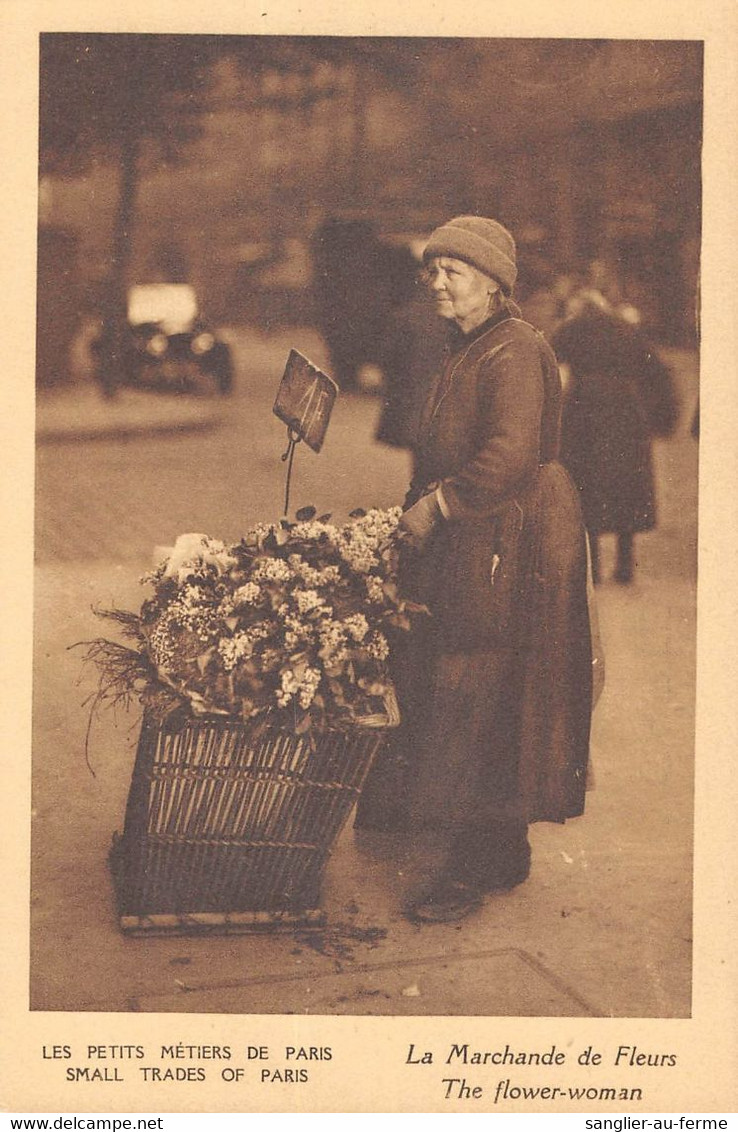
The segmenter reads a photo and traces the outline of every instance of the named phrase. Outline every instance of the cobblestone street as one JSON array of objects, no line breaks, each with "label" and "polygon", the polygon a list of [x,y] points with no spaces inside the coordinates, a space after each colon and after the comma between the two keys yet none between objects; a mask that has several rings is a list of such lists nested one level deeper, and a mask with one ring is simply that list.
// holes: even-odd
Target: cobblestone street
[{"label": "cobblestone street", "polygon": [[[76,444],[49,444],[38,447],[37,562],[102,560],[147,562],[155,545],[166,544],[183,531],[202,531],[221,538],[238,537],[248,525],[281,516],[284,498],[285,466],[280,460],[286,441],[285,425],[270,412],[289,350],[293,344],[318,365],[326,363],[322,341],[310,329],[282,339],[240,335],[233,338],[242,376],[233,397],[215,406],[213,426],[202,430],[107,438]],[[303,445],[295,456],[291,509],[312,502],[322,510],[344,513],[359,505],[390,505],[403,498],[410,466],[406,454],[373,444],[373,422],[379,407],[378,399],[349,395],[338,400],[326,443],[319,457]]]}]

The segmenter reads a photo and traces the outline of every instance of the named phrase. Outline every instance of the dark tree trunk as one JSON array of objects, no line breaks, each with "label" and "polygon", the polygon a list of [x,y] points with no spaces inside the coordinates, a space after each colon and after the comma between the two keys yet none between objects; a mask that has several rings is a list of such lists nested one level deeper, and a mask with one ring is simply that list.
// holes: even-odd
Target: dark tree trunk
[{"label": "dark tree trunk", "polygon": [[351,110],[353,119],[352,157],[351,172],[351,188],[354,200],[358,204],[363,203],[366,190],[367,124],[367,108],[368,94],[365,70],[361,63],[357,63],[354,67]]},{"label": "dark tree trunk", "polygon": [[140,148],[140,139],[135,133],[127,132],[122,138],[120,156],[121,168],[118,204],[114,227],[111,261],[103,320],[108,329],[106,336],[108,340],[103,356],[100,376],[103,392],[111,397],[125,380],[124,346],[126,327],[126,308],[132,245],[132,232],[138,184],[138,160]]},{"label": "dark tree trunk", "polygon": [[138,161],[140,146],[140,137],[134,133],[126,133],[121,142],[121,175],[118,208],[114,232],[113,254],[114,268],[123,287],[128,283],[127,274],[131,256],[131,238],[138,184]]}]

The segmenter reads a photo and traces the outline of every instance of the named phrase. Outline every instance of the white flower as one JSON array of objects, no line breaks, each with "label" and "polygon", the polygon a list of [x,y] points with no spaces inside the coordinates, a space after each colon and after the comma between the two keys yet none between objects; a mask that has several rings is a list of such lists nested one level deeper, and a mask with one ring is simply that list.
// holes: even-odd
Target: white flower
[{"label": "white flower", "polygon": [[306,710],[312,703],[322,677],[321,670],[307,666],[299,679],[292,669],[286,669],[281,673],[280,688],[276,694],[279,706],[286,707],[296,696],[300,707]]},{"label": "white flower", "polygon": [[324,606],[323,600],[315,590],[298,591],[294,593],[295,600],[301,615]]},{"label": "white flower", "polygon": [[178,602],[184,609],[193,610],[200,605],[206,598],[205,592],[200,585],[188,583],[184,585],[178,596]]},{"label": "white flower", "polygon": [[365,577],[365,583],[368,597],[370,602],[375,603],[383,602],[384,598],[384,584],[382,579],[376,575],[370,574]]},{"label": "white flower", "polygon": [[389,645],[385,636],[380,631],[375,631],[372,635],[366,647],[370,656],[377,660],[382,661],[386,660],[389,654]]},{"label": "white flower", "polygon": [[301,621],[298,617],[288,616],[285,619],[285,646],[288,652],[292,653],[305,642],[313,639],[314,627]]},{"label": "white flower", "polygon": [[355,537],[360,539],[370,545],[375,550],[388,539],[398,525],[402,513],[401,508],[397,507],[384,511],[376,509],[371,510],[365,515],[357,519],[343,530],[347,532],[353,532]]},{"label": "white flower", "polygon": [[189,533],[178,536],[174,545],[170,550],[163,573],[164,577],[173,577],[186,564],[200,561],[207,535],[200,533]]},{"label": "white flower", "polygon": [[226,572],[237,564],[237,560],[222,541],[207,537],[206,536],[203,555],[203,561],[205,565],[214,565],[221,574]]},{"label": "white flower", "polygon": [[163,572],[164,577],[176,577],[181,581],[184,575],[201,566],[214,565],[221,574],[236,564],[236,560],[228,551],[224,543],[201,533],[187,533],[179,536],[169,554]]},{"label": "white flower", "polygon": [[299,522],[295,525],[292,531],[292,536],[302,539],[313,541],[318,541],[322,536],[327,536],[328,541],[332,541],[336,533],[336,528],[330,524],[321,522],[314,520]]},{"label": "white flower", "polygon": [[380,548],[389,538],[397,526],[402,512],[400,508],[393,508],[386,511],[374,510],[346,525],[339,531],[337,543],[339,552],[346,563],[357,573],[368,573],[379,561],[377,556]]},{"label": "white flower", "polygon": [[321,679],[321,674],[320,670],[308,667],[301,681],[299,693],[299,702],[301,707],[306,710],[312,703]]},{"label": "white flower", "polygon": [[261,595],[261,588],[254,582],[250,581],[239,587],[233,594],[233,601],[235,605],[248,604],[253,604],[257,602]]},{"label": "white flower", "polygon": [[319,655],[327,663],[332,665],[339,663],[347,657],[346,638],[342,625],[334,620],[325,618],[318,626],[318,635],[320,643]]},{"label": "white flower", "polygon": [[367,619],[363,614],[357,613],[345,619],[343,625],[345,629],[353,640],[359,642],[363,640],[369,630],[369,625]]},{"label": "white flower", "polygon": [[341,573],[339,567],[335,565],[328,565],[318,572],[318,580],[317,584],[321,586],[332,586],[338,584],[341,579]]},{"label": "white flower", "polygon": [[252,654],[254,641],[251,634],[242,632],[231,638],[221,639],[218,645],[218,650],[223,662],[226,671],[230,671],[235,667],[239,660]]},{"label": "white flower", "polygon": [[283,559],[274,557],[266,557],[258,560],[252,574],[252,579],[254,582],[265,581],[288,581],[293,577],[292,572],[289,566]]},{"label": "white flower", "polygon": [[338,545],[338,549],[342,558],[352,570],[358,573],[367,573],[378,564],[378,560],[369,542],[360,531],[349,528],[347,532],[343,533]]},{"label": "white flower", "polygon": [[277,691],[276,696],[279,706],[286,707],[300,688],[300,684],[291,669],[285,669],[281,675],[281,689]]},{"label": "white flower", "polygon": [[170,632],[170,617],[165,613],[154,628],[149,637],[149,647],[152,659],[157,667],[165,668],[175,660],[174,644]]},{"label": "white flower", "polygon": [[178,626],[195,634],[203,641],[208,641],[219,628],[221,623],[220,618],[224,615],[220,605],[213,607],[208,594],[201,586],[187,582],[176,594],[162,614],[151,636],[152,649],[161,648],[165,634],[172,645],[174,639],[170,632],[172,626]]}]

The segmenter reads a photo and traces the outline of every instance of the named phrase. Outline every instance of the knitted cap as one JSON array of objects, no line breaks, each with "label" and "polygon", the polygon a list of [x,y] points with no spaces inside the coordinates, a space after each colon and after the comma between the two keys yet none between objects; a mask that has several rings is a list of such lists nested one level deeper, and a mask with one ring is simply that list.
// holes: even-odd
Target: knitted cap
[{"label": "knitted cap", "polygon": [[500,224],[494,220],[475,216],[462,216],[453,219],[434,230],[423,252],[424,263],[437,256],[447,256],[468,262],[498,282],[506,293],[511,293],[517,275],[515,242],[511,234]]}]

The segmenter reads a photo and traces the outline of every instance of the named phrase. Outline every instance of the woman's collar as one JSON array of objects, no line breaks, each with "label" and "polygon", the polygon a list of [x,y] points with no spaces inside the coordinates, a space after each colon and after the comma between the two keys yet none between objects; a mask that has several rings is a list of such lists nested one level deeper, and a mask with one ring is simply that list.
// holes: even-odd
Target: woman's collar
[{"label": "woman's collar", "polygon": [[468,333],[464,333],[456,324],[452,324],[451,331],[453,344],[458,346],[470,344],[500,323],[509,318],[518,318],[522,317],[520,309],[511,299],[505,299],[499,309],[482,323]]}]

